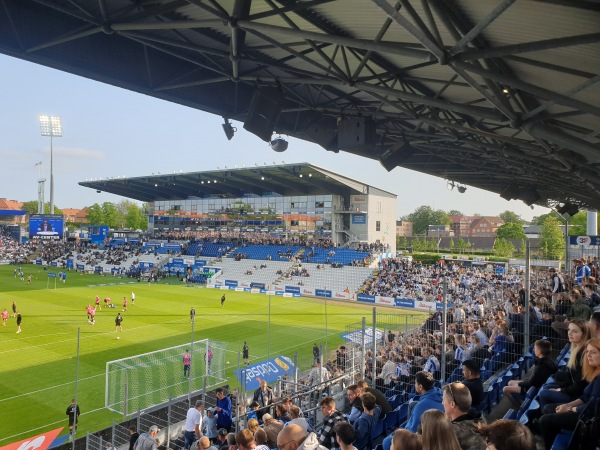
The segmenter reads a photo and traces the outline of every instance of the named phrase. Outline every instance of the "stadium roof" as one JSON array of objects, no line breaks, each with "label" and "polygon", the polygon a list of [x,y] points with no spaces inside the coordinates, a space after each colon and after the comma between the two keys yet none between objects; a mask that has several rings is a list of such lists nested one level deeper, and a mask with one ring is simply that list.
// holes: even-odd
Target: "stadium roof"
[{"label": "stadium roof", "polygon": [[400,166],[502,194],[532,204],[556,206],[559,201],[600,209],[600,4],[593,0],[487,1],[475,0],[401,1],[378,0],[3,0],[0,18],[0,52],[243,122],[246,128],[268,141],[272,130],[314,142],[331,151],[343,150],[380,161],[389,170]]},{"label": "stadium roof", "polygon": [[345,195],[375,193],[387,196],[395,195],[308,163],[291,164],[223,169],[189,173],[155,174],[149,176],[128,178],[122,177],[87,181],[78,183],[86,187],[147,202],[153,201],[211,197],[236,198],[243,197],[248,194],[262,195],[277,194],[284,196],[297,196],[335,194]]}]

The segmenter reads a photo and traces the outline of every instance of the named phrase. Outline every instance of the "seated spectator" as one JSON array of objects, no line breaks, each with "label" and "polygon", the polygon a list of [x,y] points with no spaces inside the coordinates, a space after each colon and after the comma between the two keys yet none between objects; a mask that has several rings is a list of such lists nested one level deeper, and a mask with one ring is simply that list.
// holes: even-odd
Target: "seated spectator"
[{"label": "seated spectator", "polygon": [[278,450],[325,450],[327,449],[318,443],[318,439],[315,432],[307,433],[299,426],[295,424],[288,425],[278,434],[276,443]]},{"label": "seated spectator", "polygon": [[421,352],[422,357],[426,360],[423,367],[423,371],[428,372],[434,375],[440,370],[440,365],[439,361],[435,355],[432,347],[424,347]]},{"label": "seated spectator", "polygon": [[331,449],[336,447],[336,438],[334,430],[337,423],[347,422],[347,419],[345,415],[336,409],[336,405],[335,400],[331,397],[325,397],[319,404],[321,411],[324,417],[323,426],[319,434],[319,443],[325,447]]},{"label": "seated spectator", "polygon": [[275,406],[275,413],[277,420],[285,424],[289,422],[291,419],[287,405],[280,403]]},{"label": "seated spectator", "polygon": [[471,397],[473,406],[477,406],[480,405],[484,398],[484,388],[483,383],[480,377],[480,367],[477,361],[473,359],[464,360],[462,367],[463,376],[464,378],[462,382],[469,390]]},{"label": "seated spectator", "polygon": [[452,426],[445,416],[443,412],[435,409],[431,409],[424,412],[421,419],[422,435],[422,441],[423,449],[432,450],[461,450],[459,443]]},{"label": "seated spectator", "polygon": [[534,437],[530,430],[524,425],[516,421],[500,419],[488,425],[480,424],[477,430],[480,435],[488,442],[487,450],[536,450],[536,442]]},{"label": "seated spectator", "polygon": [[269,450],[269,446],[267,444],[267,437],[266,433],[262,428],[258,428],[254,433],[254,437],[256,445],[256,446],[255,450]]},{"label": "seated spectator", "polygon": [[370,387],[365,380],[360,380],[357,384],[360,388],[362,393],[369,393],[374,395],[376,399],[376,404],[380,407],[381,411],[381,418],[384,418],[388,413],[392,411],[392,407],[383,393],[379,390],[375,388]]},{"label": "seated spectator", "polygon": [[568,294],[568,298],[571,304],[566,314],[566,318],[563,322],[558,320],[552,323],[552,328],[560,337],[564,337],[568,328],[568,324],[570,320],[578,319],[588,321],[592,312],[590,308],[586,303],[580,291],[575,289]]},{"label": "seated spectator", "polygon": [[478,424],[486,422],[482,414],[476,410],[471,408],[472,404],[472,399],[469,389],[463,383],[455,382],[446,385],[442,387],[443,393],[443,404],[445,415],[451,423],[462,450],[484,450],[486,447],[486,443],[481,436],[475,433]]},{"label": "seated spectator", "polygon": [[263,429],[267,435],[267,445],[271,448],[277,448],[277,438],[279,434],[283,428],[283,423],[276,420],[269,414],[265,413],[262,418],[263,424]]},{"label": "seated spectator", "polygon": [[600,394],[600,338],[594,338],[587,341],[582,373],[584,379],[589,382],[581,397],[565,404],[549,404],[544,407],[542,416],[539,421],[540,428],[544,441],[547,450],[551,449],[554,439],[561,429],[574,430],[581,416],[588,418],[594,417],[597,411]]},{"label": "seated spectator", "polygon": [[427,409],[437,409],[441,411],[443,410],[442,399],[442,391],[434,386],[434,379],[432,374],[428,372],[422,371],[415,374],[415,388],[418,395],[420,396],[418,401],[414,405],[405,428],[416,433],[421,422],[421,416]]},{"label": "seated spectator", "polygon": [[587,342],[591,337],[591,331],[587,322],[580,320],[574,320],[569,322],[568,335],[570,343],[570,356],[567,364],[558,370],[553,376],[554,380],[552,383],[548,383],[539,393],[539,402],[542,407],[550,403],[567,403],[581,396],[584,390],[587,385],[587,381],[582,378],[582,370],[585,346]]},{"label": "seated spectator", "polygon": [[557,371],[558,367],[555,361],[550,356],[551,348],[551,343],[546,340],[537,340],[534,344],[534,353],[536,357],[532,371],[524,380],[510,380],[507,386],[503,387],[503,392],[506,397],[518,406],[521,404],[512,396],[515,394],[525,395],[528,389],[532,387],[539,389],[547,380],[547,379]]},{"label": "seated spectator", "polygon": [[422,450],[422,443],[419,435],[408,430],[402,429],[397,429],[392,436],[391,450]]},{"label": "seated spectator", "polygon": [[353,425],[355,430],[355,440],[354,445],[359,450],[367,446],[370,450],[373,447],[371,438],[373,429],[379,418],[382,409],[376,404],[376,400],[373,394],[366,392],[361,395],[361,399],[363,407],[363,412]]},{"label": "seated spectator", "polygon": [[286,425],[296,424],[300,426],[304,431],[308,432],[311,427],[308,421],[304,417],[300,417],[300,411],[299,407],[293,405],[289,407],[289,413],[290,421]]},{"label": "seated spectator", "polygon": [[346,413],[349,421],[352,425],[358,418],[362,412],[362,403],[360,399],[361,390],[358,385],[354,384],[355,385],[351,385],[347,388],[347,392]]}]

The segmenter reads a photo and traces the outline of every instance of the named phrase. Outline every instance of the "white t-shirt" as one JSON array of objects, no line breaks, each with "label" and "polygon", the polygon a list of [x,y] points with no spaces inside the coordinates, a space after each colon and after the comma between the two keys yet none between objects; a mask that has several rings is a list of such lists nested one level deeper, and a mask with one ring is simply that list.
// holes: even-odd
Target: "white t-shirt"
[{"label": "white t-shirt", "polygon": [[202,428],[202,416],[200,412],[195,408],[190,408],[188,411],[186,416],[185,431],[191,432],[195,432],[195,427],[197,424],[200,431]]}]

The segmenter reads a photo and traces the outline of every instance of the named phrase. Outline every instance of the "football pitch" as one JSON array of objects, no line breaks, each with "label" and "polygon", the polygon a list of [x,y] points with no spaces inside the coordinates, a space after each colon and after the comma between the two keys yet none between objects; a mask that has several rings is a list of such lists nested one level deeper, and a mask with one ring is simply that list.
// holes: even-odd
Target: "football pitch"
[{"label": "football pitch", "polygon": [[[340,336],[349,325],[359,324],[363,317],[371,324],[372,306],[304,298],[291,298],[227,291],[225,305],[221,308],[220,299],[224,291],[187,286],[174,278],[154,284],[109,276],[85,275],[69,272],[65,283],[48,278],[41,266],[24,265],[25,282],[13,276],[14,266],[0,266],[0,311],[6,308],[12,316],[11,304],[14,300],[22,317],[22,332],[17,334],[16,318],[9,317],[6,327],[1,326],[0,369],[0,446],[46,431],[67,425],[66,409],[75,393],[77,338],[80,329],[80,346],[78,400],[82,413],[78,430],[78,436],[110,426],[113,420],[121,421],[123,417],[104,408],[106,362],[192,342],[192,332],[189,313],[191,307],[195,308],[194,340],[209,339],[227,343],[227,377],[232,387],[239,385],[233,373],[244,341],[248,342],[251,364],[278,355],[293,356],[296,351],[300,360],[311,361],[313,343],[327,345],[330,351],[345,341]],[[95,325],[88,324],[86,306],[94,303],[96,295],[100,296],[102,309],[97,311]],[[122,333],[115,333],[115,318],[118,311],[124,316]],[[378,307],[378,311],[415,314],[414,310],[408,311]],[[109,296],[117,308],[106,309],[102,300]],[[122,311],[124,295],[129,301],[127,312]],[[135,292],[135,306],[131,304],[131,292]],[[32,275],[32,285],[27,284],[28,275]]]}]

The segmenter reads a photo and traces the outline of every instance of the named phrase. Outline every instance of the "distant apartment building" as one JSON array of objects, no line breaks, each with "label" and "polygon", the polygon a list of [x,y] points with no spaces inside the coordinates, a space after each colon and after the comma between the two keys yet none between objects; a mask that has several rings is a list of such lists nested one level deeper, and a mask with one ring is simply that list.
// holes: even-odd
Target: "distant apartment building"
[{"label": "distant apartment building", "polygon": [[448,237],[454,237],[454,232],[450,225],[429,225],[428,228],[427,236],[435,238]]},{"label": "distant apartment building", "polygon": [[413,224],[414,223],[406,221],[398,220],[396,222],[396,235],[399,236],[412,236],[413,234]]},{"label": "distant apartment building", "polygon": [[499,227],[504,224],[503,220],[497,216],[450,216],[451,224],[450,226],[456,237],[495,237]]},{"label": "distant apartment building", "polygon": [[73,223],[86,224],[88,223],[87,216],[87,206],[82,209],[70,208],[62,209],[63,214],[65,219],[65,223]]},{"label": "distant apartment building", "polygon": [[27,223],[27,215],[19,215],[11,216],[10,213],[11,210],[21,210],[23,203],[15,200],[9,200],[5,198],[0,198],[0,210],[6,211],[5,215],[1,215],[3,224],[15,225]]}]

